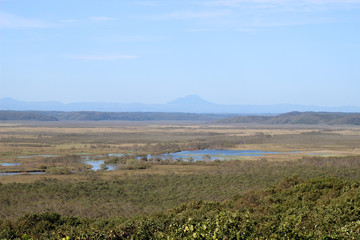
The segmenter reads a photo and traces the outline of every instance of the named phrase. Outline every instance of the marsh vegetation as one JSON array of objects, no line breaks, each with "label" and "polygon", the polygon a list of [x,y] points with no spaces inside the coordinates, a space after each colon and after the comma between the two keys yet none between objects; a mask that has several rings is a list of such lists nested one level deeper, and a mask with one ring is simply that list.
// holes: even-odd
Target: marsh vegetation
[{"label": "marsh vegetation", "polygon": [[[5,238],[60,238],[65,237],[87,239],[150,239],[164,239],[168,236],[175,239],[203,239],[228,237],[234,239],[285,239],[354,239],[359,236],[360,206],[359,191],[360,169],[360,127],[329,126],[279,125],[275,126],[255,125],[158,122],[86,122],[46,122],[42,123],[29,122],[25,123],[1,123],[0,162],[0,171],[24,173],[34,171],[46,172],[41,175],[22,174],[10,176],[0,176],[0,237]],[[205,158],[199,161],[172,158],[164,159],[149,156],[191,150],[204,149],[253,150],[276,152],[272,154],[242,156],[223,161]],[[100,170],[95,171],[85,162],[86,158],[101,159],[103,164]],[[107,163],[116,166],[113,171],[105,171]]]}]

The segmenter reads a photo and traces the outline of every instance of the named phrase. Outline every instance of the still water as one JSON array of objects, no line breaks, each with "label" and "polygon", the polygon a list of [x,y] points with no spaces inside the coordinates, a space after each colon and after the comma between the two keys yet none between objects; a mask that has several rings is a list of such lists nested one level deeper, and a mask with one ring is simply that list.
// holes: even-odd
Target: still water
[{"label": "still water", "polygon": [[[153,159],[169,160],[170,159],[176,160],[193,161],[205,161],[224,160],[228,160],[235,159],[239,157],[250,156],[259,157],[274,154],[280,154],[299,153],[298,151],[290,152],[275,152],[271,151],[249,150],[230,150],[208,149],[203,150],[189,151],[184,151],[165,154],[158,155],[154,156],[148,155],[147,158],[148,160]],[[82,161],[86,164],[91,165],[91,170],[96,171],[101,170],[101,167],[105,162],[104,158],[109,157],[122,157],[128,155],[121,153],[110,153],[106,155],[82,156]],[[28,156],[19,156],[18,158],[45,157],[56,157],[60,155],[30,155]],[[107,171],[111,171],[115,170],[116,166],[112,164],[107,164],[105,170]],[[5,166],[16,166],[22,163],[0,163],[0,165]],[[0,173],[0,175],[14,175],[21,174],[23,173]],[[326,154],[320,153],[311,153],[314,155],[324,155]],[[43,172],[32,172],[31,174],[43,174]],[[140,159],[140,155],[138,158]]]},{"label": "still water", "polygon": [[[103,160],[85,160],[84,163],[85,163],[92,166],[91,170],[96,171],[101,170],[101,165],[104,164],[105,161]],[[115,170],[115,165],[109,164],[107,164],[106,167],[106,171],[111,171]]]},{"label": "still water", "polygon": [[1,173],[0,171],[0,176],[5,176],[20,175],[32,175],[45,174],[45,172],[9,172]]},{"label": "still water", "polygon": [[163,160],[170,159],[176,160],[177,159],[188,160],[190,159],[196,161],[213,161],[217,159],[220,160],[224,160],[233,159],[237,157],[248,156],[258,156],[256,157],[272,154],[281,154],[281,152],[262,151],[256,150],[227,150],[207,149],[202,150],[190,151],[184,151],[166,154],[163,154],[155,156],[148,156],[148,158],[159,158]]},{"label": "still water", "polygon": [[21,165],[21,163],[0,163],[0,166],[17,166]]},{"label": "still water", "polygon": [[57,157],[61,155],[53,155],[45,154],[41,154],[39,155],[32,155],[22,156],[18,156],[19,159],[22,159],[36,157]]}]

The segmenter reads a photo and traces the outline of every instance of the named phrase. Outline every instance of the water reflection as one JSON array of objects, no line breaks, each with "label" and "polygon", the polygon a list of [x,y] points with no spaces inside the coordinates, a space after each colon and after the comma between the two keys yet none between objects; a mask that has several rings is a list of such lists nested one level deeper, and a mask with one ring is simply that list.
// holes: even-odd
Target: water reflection
[{"label": "water reflection", "polygon": [[84,163],[85,163],[92,166],[91,170],[92,169],[94,171],[102,170],[111,171],[115,170],[115,165],[111,164],[103,165],[105,164],[105,160],[85,160]]},{"label": "water reflection", "polygon": [[175,160],[177,159],[189,161],[208,161],[221,160],[234,159],[235,157],[250,156],[260,157],[265,155],[274,154],[280,154],[280,152],[265,151],[255,150],[229,150],[207,149],[203,149],[205,150],[186,151],[164,154],[153,156],[148,156],[148,159],[152,158],[164,160],[168,160],[171,159]]},{"label": "water reflection", "polygon": [[0,166],[17,166],[21,165],[21,163],[0,163]]},{"label": "water reflection", "polygon": [[45,174],[45,172],[7,172],[1,173],[0,171],[0,176],[5,176],[20,175],[34,175]]},{"label": "water reflection", "polygon": [[45,154],[42,154],[38,155],[32,155],[22,156],[18,156],[19,159],[22,159],[36,157],[59,157],[60,155]]}]

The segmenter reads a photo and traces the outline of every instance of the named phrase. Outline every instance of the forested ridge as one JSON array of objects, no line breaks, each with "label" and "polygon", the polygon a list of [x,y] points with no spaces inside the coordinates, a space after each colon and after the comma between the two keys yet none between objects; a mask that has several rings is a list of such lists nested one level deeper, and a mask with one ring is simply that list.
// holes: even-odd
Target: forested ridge
[{"label": "forested ridge", "polygon": [[222,119],[214,121],[217,123],[247,123],[270,124],[319,124],[342,125],[360,125],[360,113],[341,113],[319,112],[290,112],[274,116],[239,116]]},{"label": "forested ridge", "polygon": [[176,113],[154,112],[107,112],[85,111],[68,112],[50,111],[0,111],[0,120],[4,120],[8,121],[12,120],[21,121],[86,121],[115,121],[113,120],[122,121],[209,121],[226,117],[234,116],[230,114],[206,114],[184,113]]},{"label": "forested ridge", "polygon": [[9,121],[13,120],[20,121],[92,121],[174,121],[212,121],[215,123],[225,124],[234,123],[243,123],[250,124],[254,123],[261,124],[319,124],[342,125],[360,125],[360,113],[342,113],[320,112],[291,112],[273,116],[263,115],[245,116],[241,116],[234,114],[207,114],[185,113],[146,112],[107,112],[85,111],[68,112],[50,111],[0,111],[0,120],[4,120]]}]

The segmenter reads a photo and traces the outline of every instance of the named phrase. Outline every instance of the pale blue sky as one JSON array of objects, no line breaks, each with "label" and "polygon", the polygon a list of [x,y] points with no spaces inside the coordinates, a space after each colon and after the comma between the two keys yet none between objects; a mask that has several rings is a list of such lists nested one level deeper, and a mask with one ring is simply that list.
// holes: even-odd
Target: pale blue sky
[{"label": "pale blue sky", "polygon": [[123,0],[0,0],[0,98],[7,97],[29,101],[47,101],[54,100],[66,103],[87,101],[118,102],[164,103],[191,94],[196,94],[212,102],[224,104],[301,104],[325,106],[360,105],[360,0],[191,0],[149,0],[145,1]]}]

